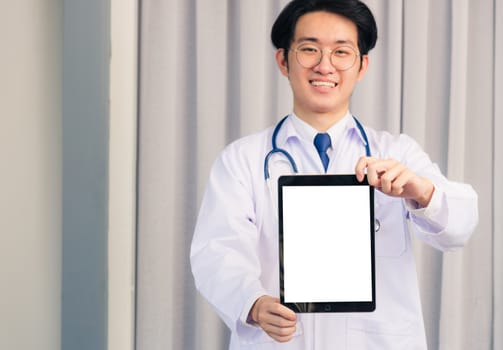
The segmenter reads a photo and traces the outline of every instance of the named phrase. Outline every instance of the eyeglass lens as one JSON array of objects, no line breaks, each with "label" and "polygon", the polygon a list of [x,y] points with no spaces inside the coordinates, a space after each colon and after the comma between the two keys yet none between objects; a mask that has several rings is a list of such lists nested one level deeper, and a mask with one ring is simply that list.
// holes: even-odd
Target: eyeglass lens
[{"label": "eyeglass lens", "polygon": [[[358,56],[353,47],[345,46],[340,46],[329,51],[331,64],[338,70],[346,70],[352,68],[356,61]],[[320,63],[322,59],[323,51],[318,47],[311,44],[300,45],[295,51],[297,60],[304,68],[312,68]]]}]

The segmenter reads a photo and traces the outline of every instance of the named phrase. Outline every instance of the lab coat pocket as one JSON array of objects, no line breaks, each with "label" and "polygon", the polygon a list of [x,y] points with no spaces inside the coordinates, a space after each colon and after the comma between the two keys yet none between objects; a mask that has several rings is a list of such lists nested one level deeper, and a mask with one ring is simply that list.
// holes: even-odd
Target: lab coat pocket
[{"label": "lab coat pocket", "polygon": [[375,212],[375,218],[379,223],[379,229],[375,234],[375,252],[377,257],[396,257],[400,256],[406,251],[407,245],[403,203],[402,199],[390,197],[376,191]]},{"label": "lab coat pocket", "polygon": [[304,339],[303,334],[303,326],[301,321],[297,321],[296,331],[293,336],[293,337],[289,342],[283,343],[278,342],[265,333],[262,329],[258,328],[255,330],[255,334],[251,336],[241,340],[240,348],[249,350],[254,349],[268,350],[279,349],[304,349],[303,343]]},{"label": "lab coat pocket", "polygon": [[413,332],[412,322],[388,322],[366,319],[348,319],[347,332],[348,349],[356,349],[360,350],[371,349],[401,350],[405,349],[410,350],[424,350],[422,339]]}]

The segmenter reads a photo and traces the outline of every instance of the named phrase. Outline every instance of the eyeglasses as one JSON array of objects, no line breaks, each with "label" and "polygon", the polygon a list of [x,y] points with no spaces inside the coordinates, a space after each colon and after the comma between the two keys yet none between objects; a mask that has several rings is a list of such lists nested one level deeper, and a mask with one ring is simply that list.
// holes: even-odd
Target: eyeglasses
[{"label": "eyeglasses", "polygon": [[342,71],[347,70],[353,67],[357,59],[360,55],[350,46],[340,46],[330,50],[324,50],[310,43],[302,44],[295,49],[294,49],[298,63],[305,68],[313,68],[321,63],[323,55],[323,51],[327,51],[330,55],[330,62],[336,69]]}]

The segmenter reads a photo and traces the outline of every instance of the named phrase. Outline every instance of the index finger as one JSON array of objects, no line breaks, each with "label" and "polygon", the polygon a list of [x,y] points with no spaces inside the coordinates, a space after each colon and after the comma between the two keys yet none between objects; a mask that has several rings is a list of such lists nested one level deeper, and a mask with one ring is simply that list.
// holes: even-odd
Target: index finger
[{"label": "index finger", "polygon": [[296,321],[296,319],[297,317],[295,312],[287,307],[283,305],[278,303],[276,308],[275,309],[274,313],[279,316],[288,320],[292,321]]},{"label": "index finger", "polygon": [[372,158],[370,157],[363,156],[361,157],[360,157],[355,167],[355,172],[358,182],[362,182],[366,173],[366,168],[367,170],[368,165],[372,163]]}]

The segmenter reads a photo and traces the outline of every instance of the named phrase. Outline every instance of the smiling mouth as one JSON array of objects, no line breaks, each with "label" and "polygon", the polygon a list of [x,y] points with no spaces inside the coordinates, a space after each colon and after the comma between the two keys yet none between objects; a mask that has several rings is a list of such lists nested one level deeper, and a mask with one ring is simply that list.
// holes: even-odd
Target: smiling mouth
[{"label": "smiling mouth", "polygon": [[322,81],[312,80],[311,79],[310,84],[317,87],[324,87],[333,88],[337,86],[337,83],[328,81]]}]

